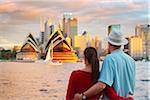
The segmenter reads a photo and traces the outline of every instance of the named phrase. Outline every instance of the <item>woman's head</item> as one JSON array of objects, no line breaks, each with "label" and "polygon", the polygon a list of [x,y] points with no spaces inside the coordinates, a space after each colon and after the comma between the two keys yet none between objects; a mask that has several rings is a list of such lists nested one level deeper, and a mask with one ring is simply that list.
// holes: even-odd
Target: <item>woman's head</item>
[{"label": "woman's head", "polygon": [[84,50],[84,54],[85,64],[87,65],[91,65],[92,69],[92,78],[94,83],[96,83],[99,77],[99,61],[97,56],[97,52],[95,48],[91,47],[89,47]]}]

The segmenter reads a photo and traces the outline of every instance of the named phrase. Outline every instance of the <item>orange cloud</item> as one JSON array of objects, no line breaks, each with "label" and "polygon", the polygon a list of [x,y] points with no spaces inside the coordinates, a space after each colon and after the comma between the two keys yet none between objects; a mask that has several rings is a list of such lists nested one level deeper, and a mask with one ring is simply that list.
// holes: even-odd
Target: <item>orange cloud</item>
[{"label": "orange cloud", "polygon": [[0,13],[10,13],[15,11],[19,9],[18,8],[15,3],[2,3],[4,4],[0,4]]}]

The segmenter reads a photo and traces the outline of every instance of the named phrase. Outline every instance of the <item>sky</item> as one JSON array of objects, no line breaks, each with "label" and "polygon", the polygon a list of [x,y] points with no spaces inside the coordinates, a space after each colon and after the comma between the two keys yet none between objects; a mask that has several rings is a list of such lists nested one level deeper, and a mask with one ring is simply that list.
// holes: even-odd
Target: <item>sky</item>
[{"label": "sky", "polygon": [[141,24],[148,24],[148,19],[150,18],[150,14],[147,12],[150,10],[149,3],[150,5],[150,0],[0,0],[0,46],[4,46],[6,47],[11,46],[17,44],[22,44],[29,33],[30,32],[32,32],[35,37],[39,36],[40,30],[40,18],[44,18],[44,19],[48,18],[48,17],[52,19],[52,24],[54,24],[56,28],[57,26],[60,22],[62,22],[63,13],[68,12],[72,13],[73,15],[78,17],[78,33],[80,34],[84,32],[85,30],[93,36],[97,35],[101,37],[103,40],[107,35],[107,26],[111,24],[120,24],[122,33],[126,36],[129,36],[134,35],[135,31],[135,26]]}]

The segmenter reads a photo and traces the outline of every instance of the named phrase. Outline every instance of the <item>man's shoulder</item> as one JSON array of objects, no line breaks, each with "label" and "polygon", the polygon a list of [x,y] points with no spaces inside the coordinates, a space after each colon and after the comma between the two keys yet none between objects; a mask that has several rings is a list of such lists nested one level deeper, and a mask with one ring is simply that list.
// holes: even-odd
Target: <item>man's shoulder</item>
[{"label": "man's shoulder", "polygon": [[105,58],[104,60],[106,61],[107,60],[111,60],[114,56],[114,54],[108,54]]},{"label": "man's shoulder", "polygon": [[135,61],[132,57],[125,53],[124,54],[126,58],[127,59],[128,59],[133,62]]}]

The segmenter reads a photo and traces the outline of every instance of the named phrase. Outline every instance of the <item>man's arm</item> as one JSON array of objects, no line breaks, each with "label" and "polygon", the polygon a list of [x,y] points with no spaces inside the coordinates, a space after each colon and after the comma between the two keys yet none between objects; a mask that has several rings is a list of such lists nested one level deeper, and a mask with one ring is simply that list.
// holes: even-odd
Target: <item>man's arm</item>
[{"label": "man's arm", "polygon": [[89,97],[97,94],[101,92],[106,86],[106,84],[102,82],[98,82],[86,91],[83,93],[88,97]]},{"label": "man's arm", "polygon": [[[106,84],[102,82],[98,82],[86,91],[83,93],[86,97],[89,97],[97,94],[101,92],[106,86]],[[74,99],[77,100],[82,100],[82,94],[75,94]]]}]

